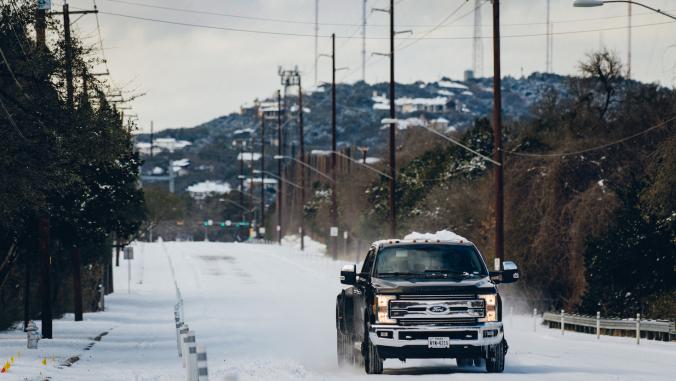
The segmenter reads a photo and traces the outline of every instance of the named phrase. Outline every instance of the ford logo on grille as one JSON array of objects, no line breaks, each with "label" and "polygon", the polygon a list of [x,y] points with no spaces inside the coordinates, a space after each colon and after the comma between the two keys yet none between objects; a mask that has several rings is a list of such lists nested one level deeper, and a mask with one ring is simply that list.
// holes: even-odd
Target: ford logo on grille
[{"label": "ford logo on grille", "polygon": [[442,305],[434,305],[429,307],[428,306],[428,311],[433,314],[443,314],[447,313],[449,309],[446,306]]}]

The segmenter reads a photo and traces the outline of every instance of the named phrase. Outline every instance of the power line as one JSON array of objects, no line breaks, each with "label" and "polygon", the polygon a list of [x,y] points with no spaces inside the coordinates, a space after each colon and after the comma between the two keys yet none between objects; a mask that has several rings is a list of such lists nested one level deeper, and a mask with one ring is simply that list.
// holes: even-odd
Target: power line
[{"label": "power line", "polygon": [[448,14],[438,23],[434,27],[427,31],[420,37],[417,38],[411,42],[405,45],[400,46],[398,50],[402,50],[407,48],[415,44],[421,40],[421,39],[425,38],[435,31],[456,14],[468,3],[462,2],[460,5]]},{"label": "power line", "polygon": [[8,120],[17,133],[23,140],[28,141],[28,140],[23,134],[16,123],[12,117],[10,112],[9,111],[6,107],[0,96],[0,105],[4,111]]},{"label": "power line", "polygon": [[[225,13],[214,11],[173,7],[121,0],[103,0],[109,2],[145,8],[158,9],[186,13],[240,19],[270,22],[274,23],[308,25],[314,25],[315,21],[296,20],[290,19],[243,15],[231,13]],[[606,17],[559,20],[555,21],[557,23],[570,23],[586,21],[593,21],[606,19],[623,18],[627,16],[604,16]],[[319,23],[320,26],[333,26],[356,27],[361,27],[361,23]],[[531,22],[527,23],[505,23],[500,26],[520,26],[543,25],[543,22]],[[428,24],[401,24],[400,27],[434,27],[434,25]],[[369,27],[389,27],[389,24],[370,24]],[[645,12],[637,14],[633,16],[651,15],[654,13]],[[452,25],[454,27],[473,27],[473,25]],[[444,25],[443,28],[451,26],[451,25]]]},{"label": "power line", "polygon": [[676,115],[658,124],[652,126],[642,131],[626,137],[601,145],[577,151],[563,153],[541,154],[528,153],[512,151],[506,151],[507,154],[511,155],[527,157],[548,158],[554,158],[577,155],[602,149],[625,142],[664,126],[673,121],[676,120]]},{"label": "power line", "polygon": [[[103,11],[99,11],[99,13],[107,15],[143,21],[198,28],[227,31],[269,35],[279,36],[308,37],[314,38],[315,34],[272,31],[227,27],[175,21],[146,17],[117,13]],[[553,35],[562,35],[577,34],[617,30],[625,30],[626,26],[614,27],[580,30],[568,31],[553,33]],[[474,39],[474,36],[462,36],[458,37],[450,36],[442,36],[432,37],[429,36],[421,38],[401,38],[402,41],[411,40],[463,40]],[[546,36],[546,33],[538,33],[534,34],[521,34],[503,35],[502,38],[516,38],[537,37]],[[653,23],[634,25],[631,28],[638,28],[672,24],[676,21],[666,21]],[[390,37],[382,36],[380,37],[367,37],[368,40],[385,40]],[[341,39],[350,39],[350,36],[338,36],[337,34],[336,38]],[[492,36],[479,36],[479,38],[486,39],[492,38]],[[318,37],[328,38],[331,35],[319,35]]]}]

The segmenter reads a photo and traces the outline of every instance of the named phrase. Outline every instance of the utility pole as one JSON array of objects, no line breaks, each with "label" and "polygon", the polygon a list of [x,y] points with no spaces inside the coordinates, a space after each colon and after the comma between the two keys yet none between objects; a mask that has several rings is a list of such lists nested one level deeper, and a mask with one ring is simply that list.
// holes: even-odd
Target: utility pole
[{"label": "utility pole", "polygon": [[[301,77],[300,73],[296,69],[295,74],[297,80],[299,95],[299,140],[300,156],[301,162],[305,164],[304,135],[303,112],[303,99]],[[305,193],[305,169],[303,164],[300,169],[301,185],[300,225],[300,246],[302,252],[304,249],[305,222],[304,217]]]},{"label": "utility pole", "polygon": [[391,238],[396,238],[396,205],[395,201],[396,183],[396,149],[395,137],[396,127],[395,90],[395,36],[397,33],[394,28],[394,0],[390,0],[390,9],[380,9],[374,8],[373,11],[388,13],[390,17],[390,49],[389,53],[373,53],[377,55],[389,56],[390,60],[389,106],[389,118],[390,122],[389,137],[389,161],[390,167],[389,190],[388,206],[389,212],[389,231]]},{"label": "utility pole", "polygon": [[631,74],[632,52],[632,4],[628,2],[627,6],[628,6],[627,12],[628,10],[627,29],[627,78],[631,78]]},{"label": "utility pole", "polygon": [[503,223],[504,214],[503,163],[502,138],[502,120],[501,111],[502,107],[501,90],[500,33],[500,19],[499,15],[500,7],[499,0],[493,0],[493,46],[494,66],[493,89],[494,98],[493,113],[493,135],[494,141],[493,160],[500,164],[495,166],[495,270],[501,269],[504,256],[504,243],[503,236],[504,232]]},{"label": "utility pole", "polygon": [[63,6],[64,33],[65,39],[65,58],[66,80],[66,105],[71,117],[69,122],[72,123],[72,113],[74,109],[74,93],[72,66],[72,46],[70,24],[69,6],[66,2]]},{"label": "utility pole", "polygon": [[[239,151],[239,190],[240,188],[239,197],[239,204],[244,205],[244,158],[243,152],[244,140],[240,139],[236,142],[238,143]],[[242,222],[246,220],[245,217],[244,209],[241,209],[241,220]]]},{"label": "utility pole", "polygon": [[[277,192],[277,230],[278,244],[281,245],[282,235],[283,237],[282,224],[282,219],[283,183],[282,160],[277,160],[277,174],[280,180],[278,183]],[[281,91],[277,90],[277,95],[277,155],[282,157],[282,144],[283,140],[282,127],[282,108]]]},{"label": "utility pole", "polygon": [[41,305],[42,337],[48,339],[52,339],[52,314],[51,281],[51,257],[49,252],[50,228],[49,218],[43,217],[38,220],[38,248],[40,259],[40,272],[41,276],[40,283]]},{"label": "utility pole", "polygon": [[253,136],[251,136],[250,143],[251,148],[250,151],[250,159],[249,163],[250,163],[249,167],[250,171],[249,184],[249,204],[250,209],[249,214],[249,224],[250,228],[253,227],[254,217],[254,212],[253,189],[253,177],[254,157],[254,153]]},{"label": "utility pole", "polygon": [[481,10],[482,0],[474,0],[474,19],[473,42],[473,49],[472,68],[475,78],[483,77],[483,51],[482,28],[482,19]]},{"label": "utility pole", "polygon": [[153,159],[154,141],[154,125],[153,121],[151,121],[150,126],[150,156],[151,160]]},{"label": "utility pole", "polygon": [[546,64],[545,72],[550,73],[552,70],[552,64],[551,60],[552,54],[551,38],[552,34],[551,23],[551,0],[547,0],[546,3],[546,60],[545,64]]},{"label": "utility pole", "polygon": [[[261,182],[261,194],[260,199],[261,205],[260,216],[259,235],[260,233],[260,228],[265,228],[265,112],[261,110],[260,114],[261,122],[261,156],[260,160]],[[262,239],[266,235],[262,234]]]},{"label": "utility pole", "polygon": [[[396,123],[390,123],[389,140],[390,181],[390,192],[388,201],[390,213],[390,236],[396,239],[396,207],[395,202],[396,180],[396,150],[395,139]],[[390,73],[389,96],[390,105],[389,116],[394,121],[396,117],[395,100],[395,46],[394,42],[395,37],[394,22],[394,0],[390,0],[390,9],[389,13],[390,17]]]},{"label": "utility pole", "polygon": [[362,60],[361,64],[362,68],[362,81],[366,82],[366,70],[365,72],[366,66],[366,31],[367,17],[366,13],[368,0],[363,0],[362,7]]},{"label": "utility pole", "polygon": [[332,88],[331,92],[332,96],[331,103],[332,112],[331,121],[332,138],[331,159],[331,175],[332,181],[331,185],[332,189],[331,196],[331,226],[330,230],[331,250],[331,254],[334,260],[337,259],[338,233],[338,212],[337,207],[336,164],[337,160],[336,153],[337,146],[336,117],[336,69],[335,32],[332,35],[332,52],[331,56],[332,62]]},{"label": "utility pole", "polygon": [[[66,2],[63,6],[63,12],[65,51],[66,91],[66,101],[68,116],[69,127],[73,129],[74,115],[74,95],[73,72],[73,63],[72,42],[70,26],[70,14],[80,14],[97,13],[97,11],[85,11],[69,12],[69,6]],[[71,249],[71,261],[73,276],[74,321],[82,321],[83,317],[82,304],[81,273],[81,256],[77,241]],[[83,89],[86,98],[87,90],[87,77],[86,72],[83,75]],[[110,277],[112,283],[112,264],[111,262]]]},{"label": "utility pole", "polygon": [[24,255],[24,288],[23,292],[24,306],[24,323],[23,327],[25,332],[30,320],[31,290],[31,277],[33,260],[33,256],[30,249]]},{"label": "utility pole", "polygon": [[72,267],[73,277],[73,283],[74,293],[73,291],[74,319],[76,321],[83,321],[83,301],[82,297],[81,276],[81,265],[80,267],[81,257],[80,249],[78,246],[74,246],[71,250]]},{"label": "utility pole", "polygon": [[315,0],[315,15],[314,38],[314,85],[317,86],[318,82],[318,38],[319,22],[318,24],[319,12],[319,0]]},{"label": "utility pole", "polygon": [[38,7],[36,11],[36,19],[35,23],[36,37],[36,46],[38,50],[46,49],[46,12],[49,8],[49,4],[45,2],[38,2]]}]

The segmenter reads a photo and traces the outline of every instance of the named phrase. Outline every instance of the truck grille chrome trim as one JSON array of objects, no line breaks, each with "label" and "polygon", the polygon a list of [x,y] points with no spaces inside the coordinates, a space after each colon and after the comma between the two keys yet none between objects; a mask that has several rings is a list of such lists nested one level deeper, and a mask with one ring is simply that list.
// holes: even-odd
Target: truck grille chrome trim
[{"label": "truck grille chrome trim", "polygon": [[485,302],[480,299],[455,299],[451,300],[438,298],[432,299],[415,300],[407,299],[397,299],[390,302],[389,316],[393,319],[455,319],[482,318],[485,314]]}]

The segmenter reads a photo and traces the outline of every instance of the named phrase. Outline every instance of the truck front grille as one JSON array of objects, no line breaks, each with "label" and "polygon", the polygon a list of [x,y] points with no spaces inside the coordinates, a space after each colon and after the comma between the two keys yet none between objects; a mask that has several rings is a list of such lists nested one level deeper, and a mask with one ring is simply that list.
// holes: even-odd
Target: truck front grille
[{"label": "truck front grille", "polygon": [[485,304],[483,300],[477,298],[473,295],[452,296],[432,295],[402,296],[398,299],[391,301],[389,305],[389,314],[390,318],[402,321],[416,321],[420,323],[427,322],[432,323],[441,322],[445,323],[474,321],[485,316]]}]

